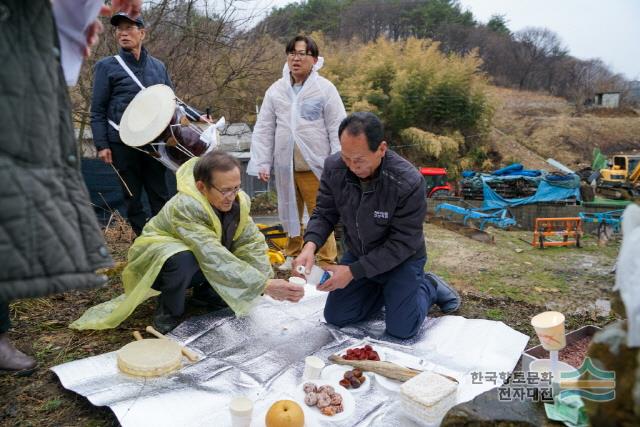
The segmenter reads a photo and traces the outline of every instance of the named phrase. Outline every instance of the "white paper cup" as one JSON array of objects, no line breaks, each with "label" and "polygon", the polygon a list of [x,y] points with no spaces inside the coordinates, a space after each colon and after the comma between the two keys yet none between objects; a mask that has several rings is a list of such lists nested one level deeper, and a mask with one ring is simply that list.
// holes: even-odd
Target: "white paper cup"
[{"label": "white paper cup", "polygon": [[300,286],[304,286],[307,282],[303,278],[292,276],[293,277],[289,277],[288,281],[293,284],[299,285]]},{"label": "white paper cup", "polygon": [[565,329],[564,324],[565,318],[562,313],[554,311],[547,311],[534,316],[531,320],[531,324],[534,328],[543,348],[549,351],[557,351],[563,349],[566,345]]},{"label": "white paper cup", "polygon": [[319,358],[315,356],[309,356],[305,358],[305,368],[303,374],[303,379],[310,380],[319,379],[321,374],[322,369],[325,367],[325,363]]},{"label": "white paper cup", "polygon": [[231,417],[231,423],[232,427],[249,427],[251,423],[253,407],[253,402],[248,398],[240,396],[232,398],[229,404],[229,409]]}]

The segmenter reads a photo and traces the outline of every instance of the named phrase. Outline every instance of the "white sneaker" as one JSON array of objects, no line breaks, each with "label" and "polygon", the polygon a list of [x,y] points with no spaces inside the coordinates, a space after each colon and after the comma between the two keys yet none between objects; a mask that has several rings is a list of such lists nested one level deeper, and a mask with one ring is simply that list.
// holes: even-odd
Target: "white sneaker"
[{"label": "white sneaker", "polygon": [[278,266],[278,270],[283,271],[291,271],[292,267],[293,257],[288,256],[287,258],[286,256],[285,262]]}]

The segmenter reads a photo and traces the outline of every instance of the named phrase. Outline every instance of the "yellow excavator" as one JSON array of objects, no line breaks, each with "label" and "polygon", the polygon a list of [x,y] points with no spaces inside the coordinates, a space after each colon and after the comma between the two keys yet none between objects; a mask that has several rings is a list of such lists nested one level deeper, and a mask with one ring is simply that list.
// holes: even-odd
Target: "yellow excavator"
[{"label": "yellow excavator", "polygon": [[614,155],[608,165],[608,168],[600,169],[600,178],[598,182],[598,192],[602,195],[608,198],[622,200],[620,199],[633,200],[640,199],[640,155]]}]

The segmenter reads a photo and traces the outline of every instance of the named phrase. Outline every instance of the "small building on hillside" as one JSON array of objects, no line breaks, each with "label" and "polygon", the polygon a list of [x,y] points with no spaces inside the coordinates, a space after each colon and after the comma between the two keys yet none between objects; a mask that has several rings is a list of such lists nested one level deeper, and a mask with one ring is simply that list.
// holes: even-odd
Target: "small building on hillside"
[{"label": "small building on hillside", "polygon": [[597,107],[612,108],[619,108],[620,102],[621,92],[602,92],[595,94],[593,106]]}]

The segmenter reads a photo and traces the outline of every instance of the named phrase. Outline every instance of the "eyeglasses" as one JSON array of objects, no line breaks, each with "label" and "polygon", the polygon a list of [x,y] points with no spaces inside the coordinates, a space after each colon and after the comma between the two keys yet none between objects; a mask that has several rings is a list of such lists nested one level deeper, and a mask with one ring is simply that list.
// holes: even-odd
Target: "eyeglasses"
[{"label": "eyeglasses", "polygon": [[216,190],[224,197],[235,196],[241,189],[240,185],[231,189],[225,190],[218,189],[215,185],[211,184],[211,188],[212,187]]},{"label": "eyeglasses", "polygon": [[311,54],[304,51],[297,51],[295,52],[288,52],[287,55],[290,58],[300,57],[300,59],[304,59],[307,56],[311,55]]},{"label": "eyeglasses", "polygon": [[140,29],[139,28],[137,25],[133,24],[128,24],[130,25],[125,25],[116,27],[115,31],[118,33],[129,32],[136,30]]}]

